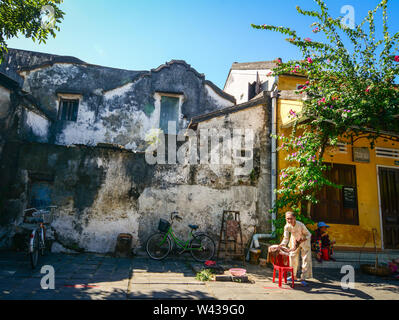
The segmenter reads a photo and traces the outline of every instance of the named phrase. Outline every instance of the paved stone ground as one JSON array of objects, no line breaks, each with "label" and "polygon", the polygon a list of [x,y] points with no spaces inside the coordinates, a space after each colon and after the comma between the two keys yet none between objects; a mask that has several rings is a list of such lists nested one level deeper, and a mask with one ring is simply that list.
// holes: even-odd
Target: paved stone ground
[{"label": "paved stone ground", "polygon": [[[349,290],[343,290],[340,285],[341,275],[338,270],[314,270],[314,278],[309,283],[309,287],[296,286],[294,290],[287,285],[280,289],[277,284],[272,283],[272,269],[246,264],[246,268],[253,283],[211,282],[201,282],[196,280],[192,267],[195,262],[189,257],[168,257],[165,261],[159,262],[151,260],[144,256],[137,256],[131,259],[115,258],[107,256],[90,254],[69,255],[61,254],[48,254],[39,260],[40,265],[36,271],[32,271],[26,254],[11,252],[0,252],[0,300],[14,300],[18,299],[41,300],[50,300],[81,299],[85,300],[102,299],[210,299],[237,300],[288,299],[322,300],[351,299],[363,300],[368,299],[376,299],[399,300],[399,281],[392,278],[380,278],[356,273],[356,288]],[[52,265],[55,269],[55,290],[43,290],[40,286],[41,275],[40,270],[41,265]]]}]

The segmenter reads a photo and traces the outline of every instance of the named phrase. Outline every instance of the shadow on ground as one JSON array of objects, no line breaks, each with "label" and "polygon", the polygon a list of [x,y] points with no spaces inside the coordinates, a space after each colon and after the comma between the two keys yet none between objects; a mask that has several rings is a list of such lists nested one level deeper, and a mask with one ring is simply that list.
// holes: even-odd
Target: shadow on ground
[{"label": "shadow on ground", "polygon": [[[72,300],[81,299],[85,300],[100,299],[127,299],[127,289],[131,267],[132,259],[114,258],[106,256],[91,254],[80,254],[74,255],[47,253],[44,257],[39,257],[39,264],[34,271],[30,265],[29,257],[26,253],[16,252],[0,252],[0,300]],[[55,290],[43,290],[41,284],[42,279],[46,274],[41,272],[41,268],[46,265],[53,266],[55,273]]]},{"label": "shadow on ground", "polygon": [[[191,268],[191,259],[172,256],[163,261],[154,261],[142,256],[137,256],[130,258],[117,258],[110,256],[91,254],[79,254],[73,255],[48,253],[43,257],[39,257],[39,266],[33,271],[30,265],[29,257],[26,253],[16,252],[0,252],[0,300],[94,300],[153,299],[213,299],[208,293],[205,284],[194,279],[195,275]],[[43,275],[40,271],[45,264],[54,267],[55,273],[55,290],[43,290],[40,285]],[[145,279],[138,284],[131,283],[135,276],[150,275],[151,280],[146,283]],[[178,275],[178,280],[174,279],[174,275]]]},{"label": "shadow on ground", "polygon": [[209,300],[214,298],[209,294],[205,284],[195,279],[195,275],[191,266],[194,260],[184,256],[170,256],[166,259],[161,261],[156,261],[152,260],[147,257],[138,257],[134,259],[131,277],[131,281],[128,292],[128,298],[131,299],[172,300],[176,299],[181,300],[195,300],[204,299]]},{"label": "shadow on ground", "polygon": [[[23,253],[9,252],[0,252],[0,300],[102,300],[147,299],[155,300],[160,299],[176,299],[180,300],[189,299],[213,299],[219,295],[212,296],[207,284],[197,281],[191,266],[194,262],[191,257],[171,256],[163,261],[154,261],[145,256],[136,256],[132,258],[116,258],[109,256],[90,254],[69,255],[65,254],[48,254],[39,260],[39,267],[32,272],[28,255]],[[333,299],[339,299],[356,298],[366,300],[374,299],[371,292],[390,293],[399,294],[398,280],[391,278],[382,278],[363,274],[357,270],[355,276],[355,289],[345,290],[340,285],[343,275],[339,270],[320,269],[314,271],[314,279],[309,280],[309,287],[295,286],[295,291],[306,293],[310,299],[318,299],[326,295]],[[273,270],[235,261],[219,261],[227,267],[242,267],[247,269],[249,276],[255,280],[255,285],[262,288],[271,284]],[[45,265],[53,266],[55,271],[55,290],[42,290],[41,281],[44,274],[40,274],[40,268]],[[226,286],[220,283],[221,288]],[[225,290],[229,290],[227,284]],[[242,293],[245,299],[244,289]]]},{"label": "shadow on ground", "polygon": [[[366,300],[371,300],[375,298],[363,290],[356,287],[371,288],[378,290],[395,293],[399,293],[399,281],[392,277],[380,277],[364,274],[359,270],[355,270],[355,285],[355,289],[343,289],[341,285],[341,280],[344,275],[340,273],[340,269],[314,269],[313,274],[313,279],[308,281],[308,286],[304,287],[299,283],[295,285],[295,290],[296,290],[315,296],[310,299],[317,299],[317,296],[323,294],[336,295],[337,299],[346,298],[356,298]],[[247,263],[244,264],[236,261],[220,261],[221,264],[224,264],[229,267],[245,268],[250,275],[257,281],[272,281],[273,273],[273,268],[271,264],[266,267],[260,267],[260,266]],[[301,271],[299,269],[298,274],[299,275]]]},{"label": "shadow on ground", "polygon": [[216,299],[203,291],[181,290],[166,289],[164,290],[149,291],[143,292],[139,291],[129,294],[128,298],[131,300],[144,300],[148,299],[153,300],[213,300]]}]

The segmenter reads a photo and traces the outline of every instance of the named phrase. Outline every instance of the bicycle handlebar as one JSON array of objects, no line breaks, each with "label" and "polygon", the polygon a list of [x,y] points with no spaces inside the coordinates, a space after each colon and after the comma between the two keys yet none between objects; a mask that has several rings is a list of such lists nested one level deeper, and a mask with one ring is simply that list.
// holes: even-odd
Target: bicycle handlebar
[{"label": "bicycle handlebar", "polygon": [[182,220],[182,216],[181,218],[178,214],[179,213],[175,211],[171,213],[171,220],[173,221],[174,219],[182,221],[180,220]]},{"label": "bicycle handlebar", "polygon": [[47,214],[51,213],[51,208],[52,209],[54,209],[58,207],[56,206],[49,206],[47,207],[46,208],[46,209],[50,209],[50,210],[40,209],[35,208],[31,208],[24,210],[24,213],[31,211],[33,211],[32,215],[33,214]]}]

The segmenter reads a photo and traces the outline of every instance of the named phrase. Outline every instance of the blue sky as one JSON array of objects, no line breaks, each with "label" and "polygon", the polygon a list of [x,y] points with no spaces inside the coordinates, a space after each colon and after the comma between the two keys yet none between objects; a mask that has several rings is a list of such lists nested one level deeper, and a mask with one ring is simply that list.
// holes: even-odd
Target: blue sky
[{"label": "blue sky", "polygon": [[[285,41],[283,36],[277,33],[252,29],[250,24],[269,24],[289,26],[297,30],[301,35],[316,38],[309,26],[314,20],[298,14],[295,8],[298,4],[304,9],[316,8],[314,0],[198,0],[141,0],[64,0],[62,8],[66,15],[56,39],[49,39],[46,44],[37,45],[29,39],[22,38],[8,40],[9,47],[77,57],[89,63],[132,70],[149,70],[173,59],[181,59],[192,65],[198,72],[206,74],[206,78],[223,88],[231,63],[267,60],[273,60],[277,57],[287,60],[299,57],[297,49]],[[339,17],[341,6],[352,5],[355,9],[355,18],[357,23],[372,9],[378,4],[379,0],[326,0],[332,15]],[[390,0],[390,25],[392,35],[399,30],[399,0]]]}]

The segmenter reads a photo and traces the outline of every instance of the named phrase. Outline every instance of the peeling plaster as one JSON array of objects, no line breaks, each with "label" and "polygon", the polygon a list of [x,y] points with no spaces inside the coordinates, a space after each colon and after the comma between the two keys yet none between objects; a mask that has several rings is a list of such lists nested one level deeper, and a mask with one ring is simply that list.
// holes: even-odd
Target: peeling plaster
[{"label": "peeling plaster", "polygon": [[10,107],[10,101],[11,103],[10,96],[10,91],[7,89],[0,86],[0,119],[2,119],[8,116],[9,111]]},{"label": "peeling plaster", "polygon": [[[98,66],[62,63],[56,63],[27,71],[22,72],[24,89],[31,92],[44,108],[56,118],[58,114],[59,106],[57,91],[74,92],[79,92],[80,103],[77,122],[65,121],[61,124],[59,120],[54,128],[55,143],[61,145],[86,144],[91,146],[101,143],[109,143],[121,145],[128,149],[136,151],[144,151],[146,147],[145,138],[151,129],[158,129],[160,121],[160,101],[158,92],[174,93],[181,92],[179,126],[178,130],[186,129],[191,117],[205,112],[209,112],[233,105],[231,101],[220,95],[204,81],[204,76],[195,72],[186,72],[195,70],[184,62],[176,61],[167,64],[167,68],[159,68],[150,73],[119,70]],[[107,77],[108,72],[112,77]]]},{"label": "peeling plaster", "polygon": [[134,83],[129,83],[117,88],[116,88],[105,93],[104,95],[105,99],[109,100],[118,97],[125,95],[134,88]]},{"label": "peeling plaster", "polygon": [[37,138],[39,142],[47,142],[48,140],[47,136],[48,138],[49,125],[50,125],[49,121],[33,112],[28,111],[27,114],[27,118],[26,122],[27,124],[31,129],[33,133]]},{"label": "peeling plaster", "polygon": [[224,108],[226,107],[230,107],[234,105],[234,103],[230,101],[223,98],[214,91],[209,85],[205,85],[206,90],[208,95],[216,105],[220,105]]},{"label": "peeling plaster", "polygon": [[[58,207],[53,224],[59,244],[54,250],[82,250],[102,253],[113,252],[119,232],[133,234],[133,248],[142,246],[150,234],[156,231],[160,218],[169,219],[169,213],[177,210],[185,220],[176,224],[177,234],[185,239],[189,230],[188,224],[198,224],[201,230],[210,233],[216,241],[220,231],[221,218],[223,210],[240,210],[244,241],[250,237],[261,216],[267,212],[267,186],[264,181],[269,181],[267,162],[263,159],[261,171],[262,184],[248,180],[240,181],[233,173],[236,165],[228,165],[215,169],[208,165],[149,165],[142,154],[89,146],[94,146],[101,142],[118,144],[134,151],[142,151],[146,148],[145,137],[148,132],[159,127],[160,107],[160,92],[175,94],[181,93],[180,112],[186,119],[180,119],[180,129],[185,129],[191,117],[234,105],[231,101],[223,97],[204,81],[204,77],[182,62],[173,62],[147,73],[85,65],[56,64],[25,72],[24,86],[55,119],[58,112],[58,98],[56,92],[81,92],[77,122],[57,121],[51,127],[36,119],[34,114],[26,116],[26,123],[32,130],[36,142],[41,142],[44,137],[54,137],[55,144],[65,146],[77,144],[86,145],[66,148],[49,144],[45,145],[27,144],[22,147],[18,161],[18,171],[55,174],[52,186],[52,199]],[[252,128],[256,131],[255,148],[267,147],[258,136],[267,135],[265,128],[266,116],[264,108],[253,108],[201,123],[198,128],[213,127],[219,129],[236,127]],[[26,200],[25,191],[13,190],[20,204]],[[20,181],[20,189],[27,188],[27,181]]]}]

